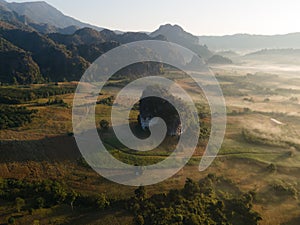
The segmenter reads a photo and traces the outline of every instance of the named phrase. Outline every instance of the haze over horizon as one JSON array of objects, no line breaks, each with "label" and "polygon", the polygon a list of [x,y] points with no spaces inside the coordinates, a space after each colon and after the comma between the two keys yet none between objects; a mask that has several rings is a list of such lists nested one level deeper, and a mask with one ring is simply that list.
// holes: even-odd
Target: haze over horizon
[{"label": "haze over horizon", "polygon": [[[296,30],[298,26],[297,21],[300,21],[300,2],[293,0],[280,0],[275,2],[270,0],[261,1],[257,0],[250,1],[239,1],[229,0],[225,2],[220,0],[204,1],[189,0],[184,2],[177,0],[158,1],[158,0],[143,2],[136,0],[130,0],[125,2],[113,0],[109,1],[89,0],[89,4],[83,4],[81,0],[46,0],[47,3],[53,6],[67,15],[88,23],[113,30],[130,31],[144,31],[151,32],[157,29],[160,25],[168,23],[181,25],[187,31],[197,35],[227,35],[240,33],[270,35],[300,32],[300,30]],[[9,2],[29,2],[25,0],[8,1]]]}]

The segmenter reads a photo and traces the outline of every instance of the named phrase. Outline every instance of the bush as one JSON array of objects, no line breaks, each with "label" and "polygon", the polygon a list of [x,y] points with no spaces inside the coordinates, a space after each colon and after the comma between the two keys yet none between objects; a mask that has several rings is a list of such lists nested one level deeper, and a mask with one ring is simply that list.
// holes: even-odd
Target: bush
[{"label": "bush", "polygon": [[115,98],[114,96],[110,96],[110,97],[102,99],[96,103],[98,104],[107,105],[108,106],[112,106],[114,102]]},{"label": "bush", "polygon": [[271,185],[272,189],[278,194],[288,195],[293,197],[297,199],[298,191],[293,185],[283,182],[278,182],[276,183]]},{"label": "bush", "polygon": [[101,193],[97,198],[96,200],[96,204],[97,208],[102,210],[106,208],[110,205],[110,203],[107,198],[105,194],[103,193]]},{"label": "bush", "polygon": [[14,224],[15,222],[15,218],[13,217],[9,217],[8,222],[8,224]]},{"label": "bush", "polygon": [[271,172],[276,172],[277,170],[277,168],[275,164],[271,163],[267,168],[268,171]]}]

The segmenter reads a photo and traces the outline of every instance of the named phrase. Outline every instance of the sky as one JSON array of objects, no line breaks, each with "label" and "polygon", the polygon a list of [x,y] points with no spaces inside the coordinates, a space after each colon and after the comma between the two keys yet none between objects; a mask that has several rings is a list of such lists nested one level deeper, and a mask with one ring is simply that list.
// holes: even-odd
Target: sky
[{"label": "sky", "polygon": [[[300,32],[300,0],[150,0],[57,0],[46,0],[46,2],[68,15],[85,22],[95,25],[113,30],[130,31],[155,31],[160,25],[168,23],[181,25],[187,31],[197,35],[222,35],[239,33],[260,34],[283,34],[295,32]],[[14,2],[26,2],[23,0],[14,0]]]}]

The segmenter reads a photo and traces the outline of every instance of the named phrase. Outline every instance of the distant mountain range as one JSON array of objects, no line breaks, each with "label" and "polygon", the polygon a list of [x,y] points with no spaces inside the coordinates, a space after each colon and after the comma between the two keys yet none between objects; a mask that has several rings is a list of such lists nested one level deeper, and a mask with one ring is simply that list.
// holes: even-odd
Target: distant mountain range
[{"label": "distant mountain range", "polygon": [[278,35],[258,35],[240,34],[221,36],[199,36],[199,44],[206,44],[211,50],[218,51],[223,51],[230,50],[243,52],[248,51],[256,51],[262,49],[284,49],[291,48],[300,49],[300,33],[290,33],[292,34]]},{"label": "distant mountain range", "polygon": [[300,49],[265,49],[247,54],[240,58],[243,60],[252,61],[258,61],[267,63],[278,64],[286,64],[299,65],[300,63]]},{"label": "distant mountain range", "polygon": [[[44,2],[24,3],[10,3],[0,0],[0,83],[16,83],[23,84],[47,81],[79,80],[85,71],[92,62],[100,56],[111,49],[130,42],[145,40],[158,40],[175,42],[190,49],[207,60],[214,55],[206,46],[197,44],[197,37],[184,31],[181,27],[169,25],[169,24],[162,26],[156,31],[150,34],[139,32],[116,33],[110,30],[100,28],[85,24],[66,16],[51,6]],[[144,64],[141,66],[137,66],[133,70],[129,70],[132,74],[143,73],[143,66],[148,71],[160,73],[161,69],[159,65],[151,65],[151,70],[149,70],[149,65]],[[174,51],[174,57],[179,57]]]},{"label": "distant mountain range", "polygon": [[[47,81],[79,80],[85,71],[93,61],[106,52],[120,45],[136,41],[147,40],[158,40],[174,42],[193,51],[201,57],[209,64],[229,64],[233,62],[228,58],[233,58],[241,57],[234,52],[229,50],[233,50],[242,51],[251,49],[276,48],[300,48],[300,34],[295,34],[272,36],[264,36],[238,35],[218,37],[198,37],[187,32],[178,25],[172,25],[168,24],[160,26],[157,30],[151,33],[137,32],[116,32],[91,25],[81,22],[65,15],[45,2],[13,3],[8,3],[4,0],[0,0],[0,83],[15,83],[24,84]],[[257,52],[254,56],[248,55],[243,58],[250,59],[259,55],[263,58],[268,57],[272,54],[278,54],[278,52],[265,52],[261,53]],[[154,73],[156,69],[161,72],[160,66],[154,66],[151,72]],[[143,71],[143,66],[135,67],[139,73]],[[179,57],[175,51],[172,57]],[[212,50],[225,50],[217,53]],[[149,69],[149,65],[144,64],[145,68]],[[292,52],[298,56],[298,53]]]}]

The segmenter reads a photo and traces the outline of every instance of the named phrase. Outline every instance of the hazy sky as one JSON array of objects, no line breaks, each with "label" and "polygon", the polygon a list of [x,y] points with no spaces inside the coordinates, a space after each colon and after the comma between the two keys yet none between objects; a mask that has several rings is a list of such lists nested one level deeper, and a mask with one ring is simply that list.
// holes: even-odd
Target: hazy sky
[{"label": "hazy sky", "polygon": [[[159,27],[159,25],[167,23],[178,24],[188,31],[198,35],[218,35],[238,33],[265,34],[279,34],[295,32],[300,32],[300,0],[196,0],[93,0],[45,0],[47,2],[66,14],[88,23],[115,30],[130,31],[153,31]],[[24,0],[16,0],[13,2],[24,2]]]}]

